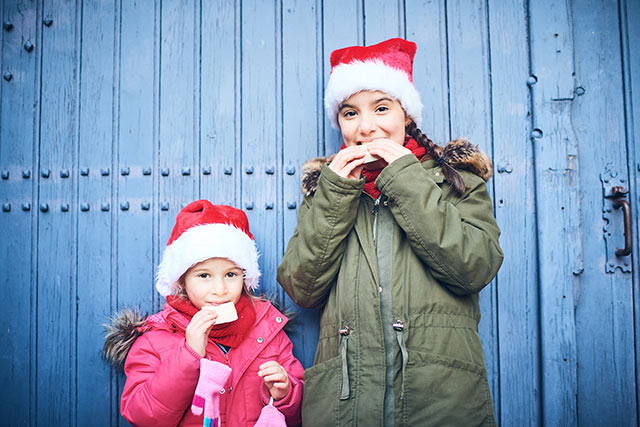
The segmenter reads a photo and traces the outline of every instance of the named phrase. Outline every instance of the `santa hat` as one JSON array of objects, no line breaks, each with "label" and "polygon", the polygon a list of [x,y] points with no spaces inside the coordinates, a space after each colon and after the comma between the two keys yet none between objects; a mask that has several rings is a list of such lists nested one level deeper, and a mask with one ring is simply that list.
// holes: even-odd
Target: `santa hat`
[{"label": "santa hat", "polygon": [[338,129],[337,114],[343,101],[353,94],[365,90],[379,91],[387,93],[399,101],[407,115],[419,126],[421,121],[422,104],[419,93],[412,82],[413,60],[416,50],[416,43],[399,38],[393,38],[369,47],[357,46],[347,47],[333,51],[330,58],[331,66],[331,71],[325,95],[325,109],[334,128]]},{"label": "santa hat", "polygon": [[176,221],[159,266],[156,281],[156,288],[161,295],[166,296],[178,289],[178,280],[189,268],[198,263],[214,257],[228,258],[245,271],[244,284],[250,290],[255,290],[258,286],[258,280],[260,276],[258,261],[258,253],[253,236],[249,230],[248,218],[243,211],[226,205],[214,205],[206,200],[199,200],[191,203],[181,210],[177,216]]}]

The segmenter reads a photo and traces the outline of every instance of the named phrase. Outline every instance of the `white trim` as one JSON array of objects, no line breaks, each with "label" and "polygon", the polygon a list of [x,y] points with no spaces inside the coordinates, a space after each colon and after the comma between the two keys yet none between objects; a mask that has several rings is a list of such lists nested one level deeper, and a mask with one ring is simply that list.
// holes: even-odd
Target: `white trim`
[{"label": "white trim", "polygon": [[376,90],[387,93],[399,101],[406,113],[419,127],[421,123],[422,104],[419,93],[405,72],[378,61],[356,61],[346,64],[342,64],[334,67],[331,73],[325,94],[325,109],[333,127],[338,130],[337,114],[342,102],[350,96],[364,90]]},{"label": "white trim", "polygon": [[226,258],[232,261],[245,271],[245,286],[251,290],[255,290],[258,286],[260,274],[258,259],[259,255],[254,241],[243,231],[231,225],[217,223],[196,226],[189,229],[165,249],[158,271],[156,279],[156,288],[161,295],[166,296],[172,293],[176,288],[178,279],[192,266],[207,259],[217,257]]}]

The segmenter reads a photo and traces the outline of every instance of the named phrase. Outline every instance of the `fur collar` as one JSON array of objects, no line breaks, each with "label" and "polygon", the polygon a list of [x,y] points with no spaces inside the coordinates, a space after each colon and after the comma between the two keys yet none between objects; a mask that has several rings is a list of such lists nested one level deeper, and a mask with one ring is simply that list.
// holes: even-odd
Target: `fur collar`
[{"label": "fur collar", "polygon": [[[461,138],[450,142],[445,146],[443,151],[446,162],[454,168],[459,169],[466,170],[475,174],[487,182],[493,172],[492,162],[486,154],[479,150],[478,146],[471,143],[465,138]],[[313,158],[305,162],[302,167],[302,191],[305,197],[315,193],[319,176],[322,168],[324,164],[329,163],[334,159],[335,154],[329,157],[319,157]]]}]

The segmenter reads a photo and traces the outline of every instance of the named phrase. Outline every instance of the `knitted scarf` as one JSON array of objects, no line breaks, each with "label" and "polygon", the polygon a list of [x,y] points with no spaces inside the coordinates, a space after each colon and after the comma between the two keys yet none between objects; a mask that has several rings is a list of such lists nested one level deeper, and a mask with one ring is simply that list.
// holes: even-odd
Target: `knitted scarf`
[{"label": "knitted scarf", "polygon": [[[364,192],[365,192],[375,199],[379,198],[380,192],[375,185],[375,181],[384,168],[383,166],[382,168],[369,170],[370,169],[363,169],[361,174],[365,177]],[[426,152],[425,147],[419,145],[415,139],[410,137],[406,139],[404,147],[408,149],[420,160],[425,156]],[[346,148],[344,143],[340,149]]]},{"label": "knitted scarf", "polygon": [[[239,345],[255,322],[256,314],[253,306],[250,300],[243,294],[235,305],[236,310],[238,314],[238,319],[232,322],[214,325],[210,331],[209,336],[214,342],[233,348]],[[168,304],[185,316],[191,321],[192,317],[199,311],[188,299],[170,295],[166,297]]]}]

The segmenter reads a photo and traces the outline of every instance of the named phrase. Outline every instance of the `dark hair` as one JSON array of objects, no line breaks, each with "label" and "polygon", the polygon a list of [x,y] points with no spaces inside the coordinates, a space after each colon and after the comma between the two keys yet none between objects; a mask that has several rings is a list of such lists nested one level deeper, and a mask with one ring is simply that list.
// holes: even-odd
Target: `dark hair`
[{"label": "dark hair", "polygon": [[426,148],[427,154],[440,166],[445,179],[446,179],[453,188],[454,192],[458,195],[462,195],[466,188],[466,186],[460,174],[452,167],[444,149],[440,146],[436,144],[425,135],[421,131],[413,120],[411,120],[406,127],[406,133],[417,141],[418,144]]}]

